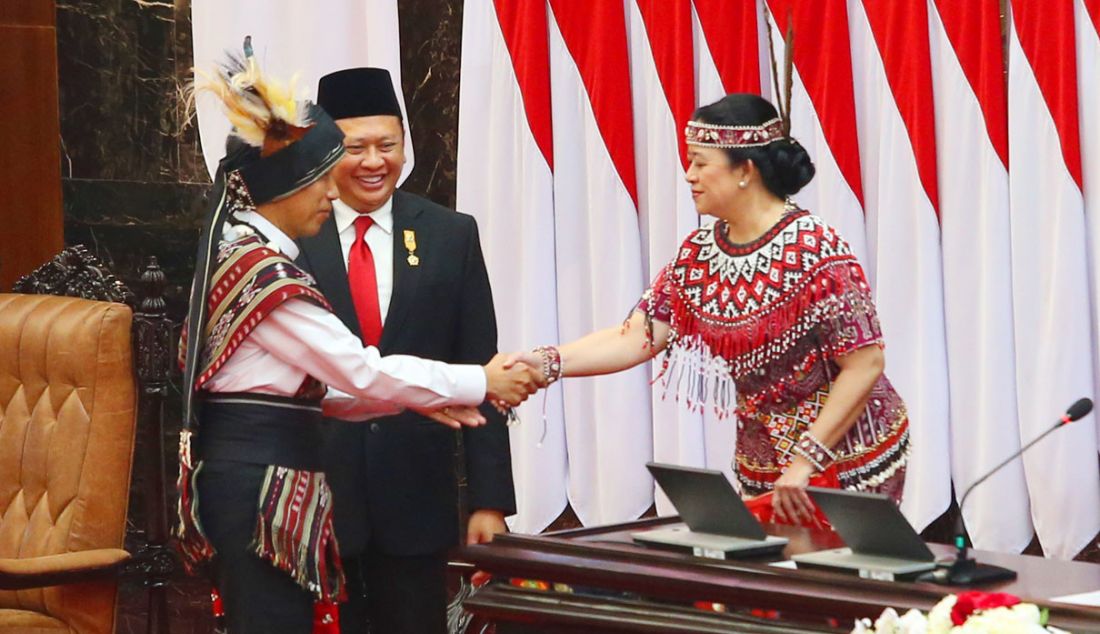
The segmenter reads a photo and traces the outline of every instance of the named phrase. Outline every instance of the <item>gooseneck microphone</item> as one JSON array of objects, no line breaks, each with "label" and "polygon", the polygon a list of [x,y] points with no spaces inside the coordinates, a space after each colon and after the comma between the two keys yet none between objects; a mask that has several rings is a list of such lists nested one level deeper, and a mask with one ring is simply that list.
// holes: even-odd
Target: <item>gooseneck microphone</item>
[{"label": "gooseneck microphone", "polygon": [[955,524],[956,559],[949,567],[924,574],[918,579],[944,585],[968,585],[1003,580],[1010,580],[1016,577],[1015,571],[1000,567],[978,563],[970,558],[965,540],[962,509],[968,496],[974,489],[1015,459],[1056,430],[1089,414],[1093,408],[1093,402],[1088,398],[1081,398],[1070,406],[1054,425],[1013,453],[968,486],[960,498],[958,506],[959,511]]}]

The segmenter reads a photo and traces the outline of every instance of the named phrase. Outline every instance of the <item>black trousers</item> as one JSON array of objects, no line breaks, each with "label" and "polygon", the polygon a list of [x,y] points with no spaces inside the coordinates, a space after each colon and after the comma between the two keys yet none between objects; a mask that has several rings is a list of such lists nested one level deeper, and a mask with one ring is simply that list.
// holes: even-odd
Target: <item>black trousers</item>
[{"label": "black trousers", "polygon": [[447,634],[446,552],[417,556],[392,556],[368,549],[367,553],[359,557],[344,558],[344,566],[348,579],[349,600],[340,606],[341,634]]},{"label": "black trousers", "polygon": [[266,466],[225,460],[209,460],[204,462],[197,480],[200,519],[205,533],[216,550],[215,567],[215,581],[223,600],[229,634],[310,634],[313,623],[313,597],[286,574],[253,553],[249,547],[256,527],[259,496],[266,470]]}]

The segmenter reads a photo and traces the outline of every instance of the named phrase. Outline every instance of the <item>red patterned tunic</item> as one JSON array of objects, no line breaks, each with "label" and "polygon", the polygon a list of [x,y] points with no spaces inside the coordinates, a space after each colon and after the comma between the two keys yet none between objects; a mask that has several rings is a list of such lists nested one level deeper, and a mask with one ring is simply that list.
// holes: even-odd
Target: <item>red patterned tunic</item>
[{"label": "red patterned tunic", "polygon": [[[752,243],[734,244],[726,238],[724,222],[698,229],[684,241],[676,258],[659,273],[637,307],[649,318],[667,322],[672,327],[660,379],[695,408],[710,400],[720,415],[737,414],[736,474],[745,495],[767,493],[794,456],[791,452],[803,431],[816,420],[839,369],[836,358],[867,345],[882,345],[882,337],[869,286],[861,268],[846,242],[829,226],[804,210],[787,213],[776,225]],[[837,474],[843,488],[886,493],[900,501],[909,449],[906,407],[884,375],[873,387],[864,412],[835,448]]]}]

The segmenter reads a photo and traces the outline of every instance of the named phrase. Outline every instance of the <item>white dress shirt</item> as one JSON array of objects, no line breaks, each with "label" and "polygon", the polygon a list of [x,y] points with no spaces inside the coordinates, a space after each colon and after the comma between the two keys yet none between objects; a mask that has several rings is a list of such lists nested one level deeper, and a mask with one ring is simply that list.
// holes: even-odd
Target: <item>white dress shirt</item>
[{"label": "white dress shirt", "polygon": [[[368,214],[374,222],[365,233],[364,240],[370,248],[375,267],[381,323],[385,323],[393,290],[393,200],[392,196],[384,205]],[[347,271],[350,250],[356,238],[355,222],[360,213],[341,201],[337,200],[333,202],[334,218],[338,230],[343,260]]]},{"label": "white dress shirt", "polygon": [[[330,387],[323,404],[326,415],[355,420],[396,413],[405,407],[437,408],[452,405],[478,405],[485,399],[486,377],[481,366],[448,364],[405,355],[381,356],[376,347],[365,347],[334,314],[306,300],[293,298],[282,303],[255,327],[225,364],[203,387],[212,392],[249,392],[294,397],[308,374]],[[237,214],[238,220],[248,223],[270,240],[269,247],[295,259],[299,251],[295,242],[257,212]],[[235,240],[251,229],[226,224],[222,240]]]}]

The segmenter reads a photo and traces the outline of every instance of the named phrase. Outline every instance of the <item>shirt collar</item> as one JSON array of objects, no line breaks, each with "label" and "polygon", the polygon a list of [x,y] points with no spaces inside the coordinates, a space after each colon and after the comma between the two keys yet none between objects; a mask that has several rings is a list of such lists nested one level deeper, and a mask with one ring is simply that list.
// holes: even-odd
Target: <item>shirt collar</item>
[{"label": "shirt collar", "polygon": [[[338,199],[333,202],[335,220],[338,232],[342,233],[354,224],[360,213]],[[377,226],[387,234],[392,234],[393,226],[393,197],[391,196],[381,207],[368,214]]]},{"label": "shirt collar", "polygon": [[292,261],[299,256],[299,249],[296,243],[288,236],[267,219],[257,212],[251,211],[246,211],[234,214],[237,219],[252,226],[270,241],[269,245],[285,255]]}]

